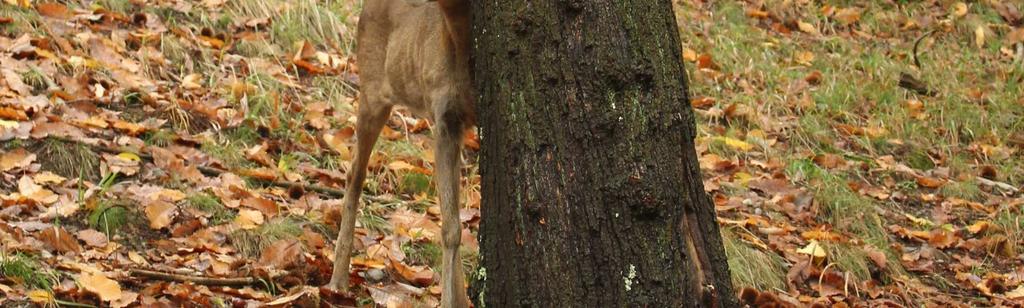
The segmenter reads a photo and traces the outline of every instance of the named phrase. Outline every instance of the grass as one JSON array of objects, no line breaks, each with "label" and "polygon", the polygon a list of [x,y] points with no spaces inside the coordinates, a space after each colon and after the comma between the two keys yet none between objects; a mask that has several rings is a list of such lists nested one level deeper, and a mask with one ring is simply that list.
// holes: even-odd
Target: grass
[{"label": "grass", "polygon": [[442,248],[436,243],[428,241],[422,241],[420,242],[409,242],[402,244],[401,248],[402,252],[406,254],[407,259],[406,263],[412,265],[427,265],[435,269],[441,268]]},{"label": "grass", "polygon": [[738,288],[751,287],[761,290],[785,290],[785,281],[786,271],[783,265],[784,260],[776,254],[764,252],[745,243],[737,238],[732,229],[723,227],[721,230],[725,251],[728,258],[729,267],[734,285]]},{"label": "grass", "polygon": [[[269,26],[270,40],[268,45],[275,54],[280,54],[284,51],[290,51],[297,42],[305,41],[325,47],[329,47],[339,49],[345,53],[349,53],[353,50],[352,45],[354,33],[347,29],[355,29],[344,25],[353,24],[351,19],[357,15],[353,12],[357,12],[360,5],[345,1],[327,2],[311,0],[286,1],[280,0],[243,0],[227,2],[227,11],[233,19],[240,20],[273,16],[274,20]],[[286,48],[286,50],[275,50],[275,48]]]},{"label": "grass", "polygon": [[203,192],[189,196],[186,200],[186,205],[201,211],[209,215],[208,220],[208,225],[219,225],[233,220],[237,214],[233,211],[224,206],[220,199],[213,195],[212,194]]},{"label": "grass", "polygon": [[953,197],[966,200],[977,201],[983,193],[978,184],[977,181],[972,178],[967,180],[949,182],[938,189],[941,195],[948,197]]},{"label": "grass", "polygon": [[296,217],[279,217],[273,219],[254,229],[250,230],[239,230],[231,233],[228,238],[233,247],[243,255],[249,257],[258,257],[264,248],[279,240],[286,239],[295,238],[302,235],[304,221]]},{"label": "grass", "polygon": [[6,4],[0,6],[0,16],[11,18],[12,22],[10,24],[0,25],[0,33],[8,34],[9,36],[14,37],[25,33],[42,34],[42,30],[39,30],[40,22],[40,17],[32,8],[24,8],[19,6]]},{"label": "grass", "polygon": [[38,161],[45,169],[67,178],[83,178],[87,180],[99,180],[100,156],[86,145],[77,143],[64,141],[56,138],[48,138],[41,140],[32,142],[29,149],[32,152],[37,154]]},{"label": "grass", "polygon": [[1006,251],[1011,255],[1018,255],[1024,252],[1024,215],[1021,215],[1021,212],[1024,208],[1019,208],[1014,209],[1011,208],[1003,209],[997,214],[993,222],[996,225],[1005,232],[1007,243]]},{"label": "grass", "polygon": [[224,130],[202,143],[201,148],[203,152],[220,161],[230,168],[237,168],[255,165],[245,157],[245,150],[257,143],[261,136],[254,128],[245,125]]},{"label": "grass", "polygon": [[120,232],[125,225],[133,221],[132,214],[128,208],[120,204],[108,201],[100,201],[99,205],[90,212],[87,218],[88,225],[92,228],[99,230],[105,233],[110,237],[114,234]]},{"label": "grass", "polygon": [[58,283],[58,273],[47,268],[34,258],[26,254],[18,252],[13,254],[4,253],[0,253],[0,276],[10,280],[18,284],[27,286],[29,288],[34,289],[51,290],[53,286]]}]

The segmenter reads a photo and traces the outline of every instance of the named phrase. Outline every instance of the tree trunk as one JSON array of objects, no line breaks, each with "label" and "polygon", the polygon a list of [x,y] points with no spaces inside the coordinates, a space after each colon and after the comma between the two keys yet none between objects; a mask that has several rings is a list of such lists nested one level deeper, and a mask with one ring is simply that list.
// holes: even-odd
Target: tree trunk
[{"label": "tree trunk", "polygon": [[473,1],[474,49],[473,70],[482,140],[481,164],[483,214],[480,233],[482,258],[472,293],[479,307],[736,307],[713,205],[704,191],[694,146],[695,124],[689,104],[678,30],[670,0],[536,0],[532,1]]}]

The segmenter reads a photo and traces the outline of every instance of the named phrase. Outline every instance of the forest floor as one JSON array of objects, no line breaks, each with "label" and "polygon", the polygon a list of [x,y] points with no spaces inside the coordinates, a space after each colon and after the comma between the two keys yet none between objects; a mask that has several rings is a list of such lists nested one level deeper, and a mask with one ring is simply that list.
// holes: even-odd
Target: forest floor
[{"label": "forest floor", "polygon": [[[352,54],[359,1],[273,0],[114,0],[43,2],[28,0],[5,0],[0,6],[0,267],[0,306],[231,306],[264,303],[274,306],[309,305],[322,297],[335,304],[396,307],[437,305],[439,216],[431,176],[433,162],[429,123],[400,110],[392,115],[374,154],[357,230],[357,256],[353,261],[354,295],[349,298],[319,289],[329,278],[340,197],[351,153],[358,67]],[[1024,299],[1024,101],[1024,8],[1002,1],[692,1],[675,1],[692,99],[699,120],[698,152],[707,190],[715,200],[735,285],[800,305],[988,306],[1021,304]],[[463,259],[468,273],[475,273],[480,199],[476,160],[477,141],[472,133],[465,141]]]}]

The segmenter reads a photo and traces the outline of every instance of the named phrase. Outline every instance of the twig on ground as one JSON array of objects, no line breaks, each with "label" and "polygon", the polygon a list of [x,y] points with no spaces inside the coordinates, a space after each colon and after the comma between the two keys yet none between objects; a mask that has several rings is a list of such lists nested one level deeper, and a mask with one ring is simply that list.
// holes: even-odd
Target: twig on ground
[{"label": "twig on ground", "polygon": [[912,53],[915,66],[920,69],[922,66],[919,60],[918,56],[918,52],[919,46],[923,39],[929,36],[934,33],[937,29],[933,29],[926,32],[916,39],[913,46]]},{"label": "twig on ground", "polygon": [[254,284],[259,280],[251,277],[221,278],[186,275],[138,269],[130,269],[130,275],[137,277],[148,278],[178,282],[191,282],[199,285],[214,286],[246,286]]}]

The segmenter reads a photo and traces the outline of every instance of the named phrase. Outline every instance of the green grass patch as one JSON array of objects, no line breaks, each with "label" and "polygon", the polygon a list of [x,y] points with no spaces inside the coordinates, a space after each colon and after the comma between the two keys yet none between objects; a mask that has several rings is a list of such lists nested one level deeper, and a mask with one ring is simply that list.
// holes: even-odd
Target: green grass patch
[{"label": "green grass patch", "polygon": [[979,200],[983,193],[975,179],[969,179],[964,181],[952,181],[939,188],[939,192],[945,197],[953,197],[966,200],[977,201]]},{"label": "green grass patch", "polygon": [[751,246],[736,238],[733,230],[729,228],[722,228],[721,230],[725,251],[728,259],[728,263],[734,285],[738,288],[743,287],[751,287],[761,290],[784,290],[786,271],[783,258],[773,253],[764,252]]},{"label": "green grass patch", "polygon": [[125,206],[108,201],[101,201],[99,205],[90,212],[87,218],[88,225],[92,228],[99,230],[105,233],[110,237],[114,234],[120,232],[125,225],[129,223],[133,214]]},{"label": "green grass patch", "polygon": [[252,166],[256,165],[246,158],[245,154],[245,150],[256,143],[262,138],[256,130],[246,125],[232,128],[224,130],[202,143],[201,148],[203,152],[220,161],[229,168],[239,168]]},{"label": "green grass patch", "polygon": [[264,248],[279,240],[286,239],[295,238],[303,234],[303,222],[300,218],[292,217],[279,217],[273,219],[254,229],[250,230],[239,230],[232,233],[228,236],[230,244],[243,255],[249,257],[258,257]]},{"label": "green grass patch", "polygon": [[441,268],[442,256],[442,248],[436,243],[428,241],[422,241],[420,242],[408,242],[403,244],[400,248],[405,254],[408,261],[406,263],[413,265],[427,265],[435,269]]},{"label": "green grass patch", "polygon": [[220,199],[213,195],[212,194],[203,192],[204,193],[193,194],[186,199],[186,205],[210,215],[208,219],[209,225],[219,225],[233,220],[237,215],[234,211],[224,206]]},{"label": "green grass patch", "polygon": [[48,268],[31,256],[19,252],[14,254],[0,253],[0,276],[10,280],[20,285],[23,285],[31,289],[51,290],[53,286],[57,284],[59,277],[57,272]]},{"label": "green grass patch", "polygon": [[84,144],[73,142],[69,142],[54,138],[47,138],[42,140],[33,142],[30,147],[30,151],[37,154],[37,159],[44,170],[48,170],[67,178],[82,178],[86,180],[94,181],[99,180],[100,155]]},{"label": "green grass patch", "polygon": [[434,187],[431,183],[432,177],[421,173],[411,172],[406,172],[399,175],[400,179],[398,187],[400,192],[411,195],[415,195],[421,193],[427,193],[428,195],[432,195],[436,194]]},{"label": "green grass patch", "polygon": [[40,28],[41,25],[40,16],[35,10],[5,3],[6,4],[0,5],[0,16],[11,18],[12,22],[5,25],[0,25],[0,33],[6,34],[11,37],[16,37],[22,34],[29,33],[40,35],[44,33]]},{"label": "green grass patch", "polygon": [[354,28],[351,17],[357,16],[358,5],[343,1],[330,1],[326,2],[311,0],[288,1],[280,0],[243,0],[228,2],[226,12],[236,19],[247,20],[252,18],[273,17],[273,21],[269,25],[270,40],[277,46],[290,50],[295,43],[302,41],[307,41],[317,45],[337,48],[346,53],[352,52]]}]

